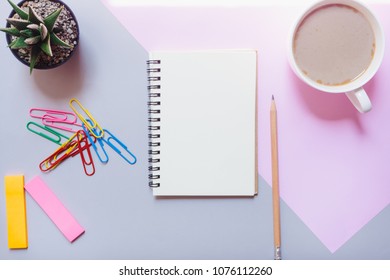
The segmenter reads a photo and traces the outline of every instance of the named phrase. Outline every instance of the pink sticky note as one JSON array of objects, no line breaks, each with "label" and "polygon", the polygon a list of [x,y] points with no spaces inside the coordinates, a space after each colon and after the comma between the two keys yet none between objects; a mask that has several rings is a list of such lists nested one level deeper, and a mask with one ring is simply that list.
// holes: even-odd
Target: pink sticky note
[{"label": "pink sticky note", "polygon": [[[280,196],[324,244],[332,252],[336,251],[377,214],[390,204],[389,171],[390,155],[390,131],[387,127],[387,122],[390,118],[390,93],[388,95],[390,66],[389,57],[385,56],[382,66],[376,75],[365,88],[373,104],[373,110],[366,114],[359,114],[343,94],[328,94],[309,88],[294,75],[288,64],[287,57],[287,41],[291,27],[297,18],[308,6],[300,4],[277,6],[203,6],[184,7],[180,6],[133,6],[125,1],[101,0],[104,4],[146,50],[188,50],[205,49],[252,48],[258,50],[259,73],[258,78],[258,143],[259,173],[269,184],[271,180],[271,164],[269,128],[269,106],[273,94],[277,103],[278,112]],[[384,29],[386,37],[390,37],[390,23],[387,19],[390,11],[390,5],[382,4],[369,6],[377,16]],[[390,48],[388,44],[384,53],[389,54]]]},{"label": "pink sticky note", "polygon": [[86,231],[83,228],[75,219],[65,207],[62,203],[57,197],[39,176],[36,176],[24,186],[26,190],[44,211],[64,235],[71,243]]}]

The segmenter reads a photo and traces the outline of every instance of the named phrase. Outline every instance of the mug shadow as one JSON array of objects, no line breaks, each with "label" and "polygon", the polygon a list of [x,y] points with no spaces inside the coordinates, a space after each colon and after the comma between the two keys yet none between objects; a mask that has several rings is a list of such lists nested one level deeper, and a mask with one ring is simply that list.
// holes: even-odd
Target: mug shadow
[{"label": "mug shadow", "polygon": [[[290,70],[290,77],[293,87],[299,92],[299,96],[309,111],[318,118],[329,121],[338,121],[348,119],[352,121],[360,132],[364,132],[360,119],[364,114],[361,113],[354,107],[345,94],[333,94],[319,91],[309,86],[302,81]],[[375,76],[371,81],[364,86],[364,88],[369,94],[370,99],[374,100],[375,84]]]},{"label": "mug shadow", "polygon": [[82,91],[84,83],[84,75],[82,59],[82,48],[80,44],[75,52],[68,62],[56,68],[48,70],[34,70],[32,75],[37,86],[43,94],[52,99],[69,99],[73,97],[78,96]]}]

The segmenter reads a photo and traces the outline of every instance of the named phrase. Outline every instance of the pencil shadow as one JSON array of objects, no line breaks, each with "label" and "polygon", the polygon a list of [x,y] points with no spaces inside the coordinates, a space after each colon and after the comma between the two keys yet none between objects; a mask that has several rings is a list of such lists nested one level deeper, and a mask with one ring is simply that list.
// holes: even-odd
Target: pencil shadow
[{"label": "pencil shadow", "polygon": [[82,90],[84,83],[84,75],[82,59],[82,49],[81,44],[72,56],[67,62],[60,66],[56,68],[47,70],[34,70],[32,75],[37,86],[43,94],[52,99],[69,99],[78,95],[82,92]]},{"label": "pencil shadow", "polygon": [[[338,121],[348,119],[352,121],[360,132],[365,133],[361,123],[361,119],[364,115],[356,110],[345,94],[333,94],[319,91],[309,86],[302,81],[291,71],[290,72],[291,85],[299,92],[299,96],[307,109],[310,113],[321,119],[329,121]],[[374,78],[364,86],[365,90],[369,93],[371,101],[375,96],[375,80]]]}]

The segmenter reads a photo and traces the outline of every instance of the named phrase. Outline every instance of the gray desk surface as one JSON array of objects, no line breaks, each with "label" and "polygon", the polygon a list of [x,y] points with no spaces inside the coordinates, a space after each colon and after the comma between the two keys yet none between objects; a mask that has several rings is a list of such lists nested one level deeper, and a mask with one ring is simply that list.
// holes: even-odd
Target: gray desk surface
[{"label": "gray desk surface", "polygon": [[[26,67],[17,62],[6,47],[0,48],[1,105],[0,116],[1,131],[0,146],[0,172],[1,176],[23,172],[27,181],[39,173],[57,195],[85,228],[87,232],[72,244],[67,241],[34,201],[27,195],[27,206],[29,245],[28,250],[8,250],[4,191],[0,191],[0,259],[273,259],[273,247],[271,188],[260,176],[259,185],[260,196],[253,198],[226,199],[218,198],[155,199],[147,186],[147,114],[146,65],[147,53],[115,19],[99,0],[94,0],[93,15],[90,10],[90,1],[67,0],[78,18],[81,29],[81,39],[79,51],[69,63],[58,69],[49,71],[35,71],[31,77]],[[109,165],[96,164],[96,174],[91,177],[85,176],[78,159],[73,159],[49,174],[41,174],[37,164],[54,149],[55,145],[28,132],[24,127],[30,119],[28,113],[31,107],[67,109],[69,99],[75,96],[92,112],[102,125],[112,131],[132,149],[138,158],[138,163],[132,167],[111,153]],[[331,254],[293,212],[282,201],[281,208],[283,257],[287,259],[390,259],[390,224],[390,206],[384,210],[335,253]],[[0,18],[5,18],[10,10],[7,1],[0,1]],[[0,45],[6,46],[5,38],[0,35]]]}]

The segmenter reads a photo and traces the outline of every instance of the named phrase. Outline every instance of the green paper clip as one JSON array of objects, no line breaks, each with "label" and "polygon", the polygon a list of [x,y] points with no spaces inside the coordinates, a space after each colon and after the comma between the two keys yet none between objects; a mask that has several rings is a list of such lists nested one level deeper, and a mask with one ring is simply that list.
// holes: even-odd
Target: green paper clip
[{"label": "green paper clip", "polygon": [[[61,142],[63,138],[68,139],[70,138],[46,126],[44,126],[34,122],[28,122],[26,126],[28,130],[58,145],[61,145]],[[36,128],[31,128],[34,127]]]}]

